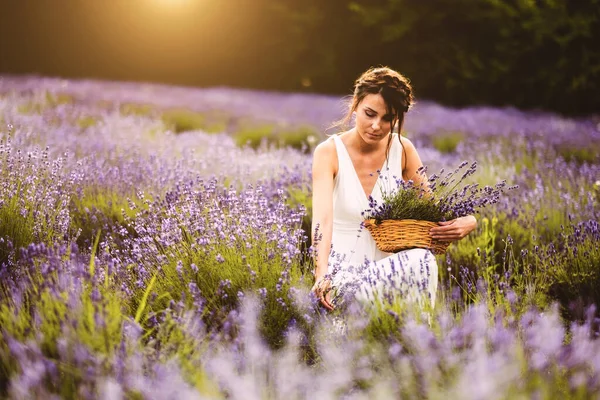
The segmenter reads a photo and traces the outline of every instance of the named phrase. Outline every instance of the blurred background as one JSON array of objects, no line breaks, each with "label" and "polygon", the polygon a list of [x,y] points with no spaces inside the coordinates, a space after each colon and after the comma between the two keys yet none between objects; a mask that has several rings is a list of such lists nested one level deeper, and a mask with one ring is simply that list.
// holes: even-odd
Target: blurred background
[{"label": "blurred background", "polygon": [[400,71],[412,80],[418,98],[432,100],[451,106],[490,105],[554,111],[567,115],[596,114],[600,107],[600,0],[298,0],[86,0],[0,0],[0,75],[29,74],[59,77],[154,82],[197,87],[223,86],[282,91],[349,94],[356,77],[369,66],[387,65]]}]

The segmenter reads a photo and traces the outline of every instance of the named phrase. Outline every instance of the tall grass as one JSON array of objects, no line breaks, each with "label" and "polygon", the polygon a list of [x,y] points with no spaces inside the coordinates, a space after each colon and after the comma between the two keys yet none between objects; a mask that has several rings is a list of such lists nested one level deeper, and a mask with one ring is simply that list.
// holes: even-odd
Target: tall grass
[{"label": "tall grass", "polygon": [[69,177],[63,169],[63,158],[49,161],[47,150],[34,149],[27,154],[12,146],[10,135],[4,140],[0,141],[0,177],[3,183],[0,189],[0,216],[2,220],[0,227],[0,264],[7,264],[19,256],[19,249],[33,242],[41,242],[51,245],[62,242],[68,234],[70,219],[68,205],[73,188],[77,181],[76,177]]}]

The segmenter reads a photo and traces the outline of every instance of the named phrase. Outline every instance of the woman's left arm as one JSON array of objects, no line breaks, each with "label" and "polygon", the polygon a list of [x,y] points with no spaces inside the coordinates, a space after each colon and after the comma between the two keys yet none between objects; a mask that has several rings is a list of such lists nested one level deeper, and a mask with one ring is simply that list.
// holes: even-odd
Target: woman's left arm
[{"label": "woman's left arm", "polygon": [[477,224],[476,218],[472,215],[461,217],[449,221],[439,222],[439,226],[431,228],[430,231],[431,236],[435,239],[443,241],[455,241],[463,238],[476,228]]},{"label": "woman's left arm", "polygon": [[[461,217],[449,221],[439,222],[439,226],[433,228],[429,231],[433,238],[444,241],[455,241],[463,238],[476,228],[477,224],[476,218],[472,215]],[[418,186],[422,186],[425,191],[429,190],[426,174],[418,172],[423,165],[416,149],[412,142],[404,137],[400,137],[403,151],[402,164],[403,178],[405,181],[412,180]]]},{"label": "woman's left arm", "polygon": [[423,164],[415,147],[411,141],[405,137],[399,136],[402,147],[402,177],[404,181],[412,181],[416,187],[421,187],[425,193],[430,193],[426,172],[422,170]]}]

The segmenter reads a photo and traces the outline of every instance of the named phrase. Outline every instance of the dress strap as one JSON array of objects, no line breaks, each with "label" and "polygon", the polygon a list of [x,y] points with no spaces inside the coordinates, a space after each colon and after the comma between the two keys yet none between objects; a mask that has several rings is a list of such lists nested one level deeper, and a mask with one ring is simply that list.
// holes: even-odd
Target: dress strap
[{"label": "dress strap", "polygon": [[342,141],[340,136],[336,134],[333,137],[336,148],[337,155],[338,161],[338,177],[342,171],[348,169],[348,163],[350,163],[350,167],[354,168],[353,167],[352,162],[348,153]]},{"label": "dress strap", "polygon": [[397,133],[393,133],[392,139],[392,143],[390,151],[390,165],[392,165],[396,175],[400,178],[402,177],[402,166],[403,146],[400,140],[400,135]]}]

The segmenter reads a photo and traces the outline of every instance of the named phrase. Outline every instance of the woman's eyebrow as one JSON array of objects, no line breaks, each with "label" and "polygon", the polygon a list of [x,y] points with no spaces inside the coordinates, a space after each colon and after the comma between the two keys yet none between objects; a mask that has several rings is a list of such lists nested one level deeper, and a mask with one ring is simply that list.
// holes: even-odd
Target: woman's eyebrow
[{"label": "woman's eyebrow", "polygon": [[[366,109],[373,112],[373,113],[378,114],[378,112],[368,106],[365,106]],[[393,114],[386,114],[383,116],[388,118],[393,117]]]}]

